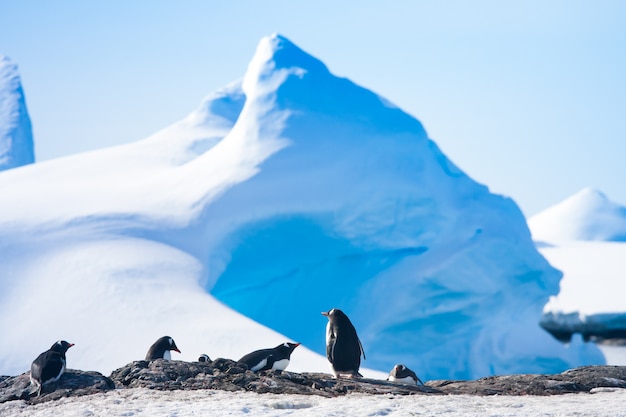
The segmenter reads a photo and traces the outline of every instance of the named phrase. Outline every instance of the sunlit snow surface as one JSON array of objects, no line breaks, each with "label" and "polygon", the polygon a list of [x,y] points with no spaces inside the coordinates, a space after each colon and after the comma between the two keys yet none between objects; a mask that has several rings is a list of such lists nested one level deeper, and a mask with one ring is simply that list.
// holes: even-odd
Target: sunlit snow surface
[{"label": "sunlit snow surface", "polygon": [[323,356],[326,319],[319,313],[334,307],[344,309],[358,330],[368,359],[362,365],[384,375],[395,363],[404,363],[424,378],[474,378],[486,375],[525,372],[557,372],[578,365],[604,362],[594,346],[562,346],[537,325],[544,305],[558,290],[560,275],[536,250],[521,212],[512,200],[490,193],[486,187],[471,180],[440,151],[418,121],[379,96],[329,72],[325,65],[277,34],[262,39],[243,79],[212,94],[189,117],[140,142],[54,160],[0,173],[0,374],[17,374],[27,370],[33,358],[60,337],[76,344],[68,353],[68,367],[108,372],[143,356],[152,342],[164,335],[172,336],[183,353],[174,359],[195,360],[199,354],[236,359],[250,351],[291,340],[303,343],[294,353],[288,370],[329,370]]},{"label": "sunlit snow surface", "polygon": [[77,416],[88,416],[93,415],[149,417],[228,415],[233,416],[312,416],[316,417],[335,416],[409,416],[413,415],[466,417],[481,416],[537,417],[542,416],[623,416],[626,409],[626,390],[620,389],[601,390],[593,394],[573,394],[550,396],[473,396],[461,395],[443,396],[433,395],[425,396],[351,395],[333,398],[326,398],[315,396],[283,395],[214,391],[161,391],[141,389],[123,390],[77,398],[63,398],[57,401],[31,406],[19,401],[0,404],[0,414],[4,417],[27,415],[31,417],[56,415]]}]

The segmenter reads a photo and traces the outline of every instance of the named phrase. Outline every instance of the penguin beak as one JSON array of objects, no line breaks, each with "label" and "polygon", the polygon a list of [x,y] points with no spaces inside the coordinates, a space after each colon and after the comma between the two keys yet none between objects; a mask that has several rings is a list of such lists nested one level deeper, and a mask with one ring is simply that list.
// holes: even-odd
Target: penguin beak
[{"label": "penguin beak", "polygon": [[69,344],[68,348],[73,346],[76,344],[72,343],[69,343]]},{"label": "penguin beak", "polygon": [[173,350],[179,353],[181,353],[181,351],[177,348],[173,349]]},{"label": "penguin beak", "polygon": [[327,312],[321,312],[321,314],[327,317],[329,316],[329,313]]},{"label": "penguin beak", "polygon": [[297,347],[301,345],[301,343],[295,343],[295,347]]}]

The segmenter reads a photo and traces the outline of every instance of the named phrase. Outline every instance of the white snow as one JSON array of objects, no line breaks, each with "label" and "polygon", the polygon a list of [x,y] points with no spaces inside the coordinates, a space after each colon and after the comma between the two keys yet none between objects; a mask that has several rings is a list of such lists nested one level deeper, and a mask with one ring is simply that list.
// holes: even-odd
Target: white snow
[{"label": "white snow", "polygon": [[589,241],[619,241],[626,242],[626,208],[609,200],[605,194],[594,188],[588,187],[559,203],[539,213],[528,220],[529,226],[536,241],[553,243],[576,240]]},{"label": "white snow", "polygon": [[34,152],[31,123],[26,106],[24,95],[17,67],[8,57],[0,54],[0,171],[34,163]]},{"label": "white snow", "polygon": [[626,291],[626,281],[622,272],[626,269],[626,220],[626,208],[612,201],[601,191],[591,188],[585,188],[574,195],[534,216],[527,221],[540,251],[552,265],[563,272],[559,293],[551,298],[544,308],[544,312],[563,313],[578,313],[582,321],[587,316],[608,313],[626,313],[626,302],[623,295]]},{"label": "white snow", "polygon": [[626,242],[601,242],[573,241],[561,243],[557,246],[550,246],[540,247],[541,252],[553,266],[564,272],[559,294],[551,298],[545,307],[545,311],[568,313],[577,312],[583,316],[604,313],[626,313],[626,280],[623,275],[626,270]]},{"label": "white snow", "polygon": [[491,396],[485,397],[461,395],[440,396],[430,395],[399,396],[349,395],[343,397],[329,398],[314,396],[265,394],[213,391],[172,391],[166,392],[142,389],[125,389],[87,397],[67,398],[36,405],[27,405],[20,401],[16,401],[0,404],[0,415],[10,417],[27,415],[32,417],[56,415],[71,416],[89,416],[96,415],[141,417],[200,416],[216,415],[225,416],[313,416],[317,417],[334,416],[405,416],[414,415],[467,417],[482,416],[532,417],[545,416],[624,416],[626,408],[626,389],[595,389],[592,394],[570,394],[554,396]]},{"label": "white snow", "polygon": [[[626,302],[623,295],[626,291],[626,282],[623,272],[626,268],[626,208],[609,200],[601,191],[591,188],[586,188],[567,199],[529,219],[528,223],[540,251],[552,265],[563,272],[559,293],[551,298],[544,308],[544,320],[552,325],[557,324],[564,329],[580,329],[580,325],[593,326],[599,329],[624,329],[626,325]],[[601,348],[609,365],[626,365],[626,347],[602,345]]]},{"label": "white snow", "polygon": [[33,358],[61,338],[76,344],[68,353],[68,368],[108,372],[145,355],[147,348],[160,336],[171,335],[183,353],[173,359],[196,360],[200,354],[236,359],[249,352],[291,340],[304,343],[293,352],[289,371],[329,371],[323,355],[325,319],[320,313],[336,306],[348,314],[358,330],[367,358],[363,375],[384,378],[393,365],[404,362],[422,378],[468,378],[516,372],[557,372],[578,365],[605,362],[599,351],[591,345],[562,346],[537,325],[548,296],[557,294],[560,275],[536,250],[521,212],[512,200],[492,194],[451,163],[427,135],[420,122],[372,92],[331,74],[324,65],[279,35],[262,39],[243,79],[211,95],[189,117],[144,140],[131,144],[67,157],[0,173],[0,374],[17,374],[27,370]]}]

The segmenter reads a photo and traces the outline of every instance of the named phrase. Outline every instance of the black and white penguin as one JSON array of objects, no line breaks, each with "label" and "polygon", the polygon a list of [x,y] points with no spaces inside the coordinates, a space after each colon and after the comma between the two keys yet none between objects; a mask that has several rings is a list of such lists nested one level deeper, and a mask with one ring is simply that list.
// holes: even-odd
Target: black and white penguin
[{"label": "black and white penguin", "polygon": [[164,359],[169,360],[171,359],[171,355],[170,351],[175,351],[181,353],[177,346],[172,338],[168,336],[165,336],[158,339],[149,349],[146,356],[145,360]]},{"label": "black and white penguin", "polygon": [[65,371],[66,367],[66,353],[68,349],[75,345],[66,341],[57,341],[52,345],[50,349],[42,353],[32,362],[30,378],[31,384],[37,387],[37,395],[40,395],[44,386],[49,383],[57,381]]},{"label": "black and white penguin", "polygon": [[416,373],[402,364],[396,364],[391,371],[387,379],[388,381],[395,382],[412,385],[424,385]]},{"label": "black and white penguin", "polygon": [[290,357],[295,348],[301,344],[286,342],[273,348],[257,350],[245,355],[236,362],[242,363],[247,365],[248,369],[254,372],[273,369],[274,370],[282,371],[286,369],[290,362]]},{"label": "black and white penguin", "polygon": [[198,359],[198,362],[209,362],[211,361],[210,357],[206,354],[201,354]]},{"label": "black and white penguin", "polygon": [[329,319],[326,329],[326,355],[332,370],[336,378],[346,374],[353,378],[362,377],[359,372],[361,354],[365,360],[365,354],[362,345],[355,329],[348,316],[339,309],[334,308],[326,312],[320,313]]}]

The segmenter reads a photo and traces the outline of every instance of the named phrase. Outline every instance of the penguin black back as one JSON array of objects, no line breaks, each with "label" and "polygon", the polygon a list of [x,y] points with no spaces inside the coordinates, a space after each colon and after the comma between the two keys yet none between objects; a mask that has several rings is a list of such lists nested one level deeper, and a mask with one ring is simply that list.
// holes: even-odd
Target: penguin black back
[{"label": "penguin black back", "polygon": [[38,395],[42,393],[43,386],[49,383],[57,381],[65,371],[66,367],[66,353],[68,349],[75,345],[63,340],[54,343],[49,350],[42,353],[32,362],[30,379],[32,384],[38,388]]},{"label": "penguin black back", "polygon": [[281,371],[287,368],[290,361],[290,356],[295,349],[301,343],[294,343],[286,342],[273,348],[257,350],[245,355],[236,362],[242,363],[247,365],[248,369],[254,372],[262,371],[272,369]]},{"label": "penguin black back", "polygon": [[333,308],[327,312],[321,313],[329,319],[326,329],[326,355],[336,378],[343,374],[348,374],[352,377],[361,377],[362,375],[358,372],[360,367],[361,355],[365,360],[365,354],[361,342],[353,325],[347,315],[340,309]]},{"label": "penguin black back", "polygon": [[144,360],[164,359],[171,359],[170,351],[175,351],[181,353],[174,341],[171,337],[167,336],[163,336],[156,341],[149,349]]}]

